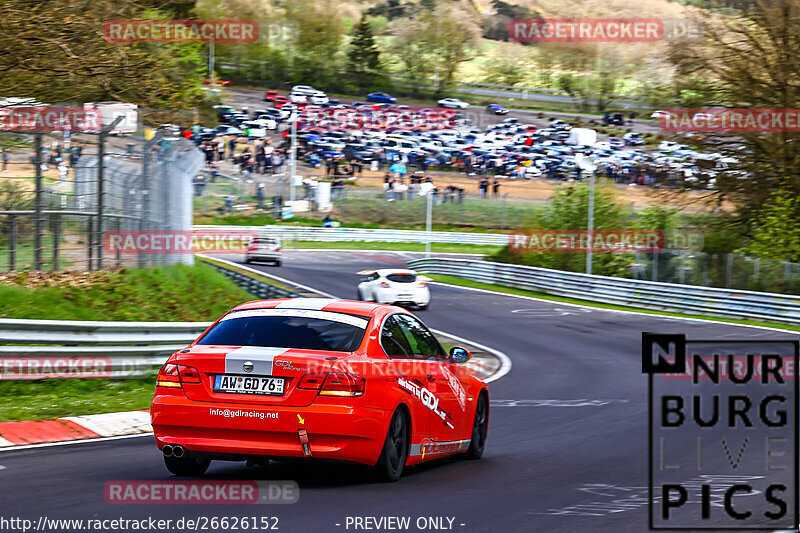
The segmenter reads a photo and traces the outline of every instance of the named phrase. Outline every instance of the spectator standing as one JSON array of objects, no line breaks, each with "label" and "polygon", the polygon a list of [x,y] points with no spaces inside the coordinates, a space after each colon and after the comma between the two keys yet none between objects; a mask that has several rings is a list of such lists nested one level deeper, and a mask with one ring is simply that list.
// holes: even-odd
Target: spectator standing
[{"label": "spectator standing", "polygon": [[493,194],[494,198],[499,198],[500,183],[498,179],[496,178],[495,178],[492,185],[493,189]]},{"label": "spectator standing", "polygon": [[229,151],[229,159],[234,159],[235,155],[236,147],[236,139],[237,138],[233,137],[228,141]]},{"label": "spectator standing", "polygon": [[263,204],[265,197],[265,185],[262,183],[258,185],[257,189],[258,209],[263,209]]}]

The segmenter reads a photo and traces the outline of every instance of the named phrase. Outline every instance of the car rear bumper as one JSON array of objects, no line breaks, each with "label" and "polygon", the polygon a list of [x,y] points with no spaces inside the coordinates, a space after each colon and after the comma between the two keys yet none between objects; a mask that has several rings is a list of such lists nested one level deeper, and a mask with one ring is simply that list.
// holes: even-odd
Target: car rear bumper
[{"label": "car rear bumper", "polygon": [[246,260],[265,261],[276,261],[281,259],[281,255],[276,253],[262,252],[256,253],[250,253],[246,254]]},{"label": "car rear bumper", "polygon": [[312,458],[335,459],[371,465],[376,463],[382,449],[392,412],[348,404],[334,399],[304,407],[274,407],[262,405],[192,401],[185,397],[169,395],[156,395],[151,406],[151,419],[158,448],[168,444],[184,446],[190,454],[200,455],[211,458],[215,456],[305,457],[298,431],[305,428]]}]

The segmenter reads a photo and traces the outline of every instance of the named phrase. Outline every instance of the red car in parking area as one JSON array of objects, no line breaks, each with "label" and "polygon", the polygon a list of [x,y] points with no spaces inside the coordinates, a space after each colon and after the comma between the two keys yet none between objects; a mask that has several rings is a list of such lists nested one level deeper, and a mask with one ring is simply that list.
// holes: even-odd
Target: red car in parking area
[{"label": "red car in parking area", "polygon": [[274,101],[276,97],[280,96],[279,95],[279,92],[274,90],[269,90],[265,92],[264,99],[266,101]]},{"label": "red car in parking area", "polygon": [[283,105],[288,104],[290,103],[290,99],[287,97],[282,95],[278,95],[274,97],[273,101],[273,105],[276,109],[280,109]]},{"label": "red car in parking area", "polygon": [[263,462],[272,458],[312,458],[337,459],[374,466],[377,476],[390,482],[399,478],[405,466],[454,454],[474,459],[481,458],[486,441],[489,411],[488,387],[463,365],[471,356],[465,348],[453,347],[448,355],[434,336],[418,318],[402,308],[381,304],[331,299],[303,298],[248,302],[232,309],[207,329],[193,344],[173,354],[159,372],[150,414],[157,444],[162,451],[167,469],[177,475],[202,476],[212,460]]}]

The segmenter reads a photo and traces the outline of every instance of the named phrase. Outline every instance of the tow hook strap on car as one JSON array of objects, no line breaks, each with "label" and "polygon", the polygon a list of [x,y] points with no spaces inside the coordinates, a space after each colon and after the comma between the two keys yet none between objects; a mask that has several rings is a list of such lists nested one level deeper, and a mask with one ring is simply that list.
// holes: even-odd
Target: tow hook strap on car
[{"label": "tow hook strap on car", "polygon": [[311,453],[307,431],[306,429],[299,429],[298,434],[299,440],[302,446],[304,455],[305,457],[311,456]]}]

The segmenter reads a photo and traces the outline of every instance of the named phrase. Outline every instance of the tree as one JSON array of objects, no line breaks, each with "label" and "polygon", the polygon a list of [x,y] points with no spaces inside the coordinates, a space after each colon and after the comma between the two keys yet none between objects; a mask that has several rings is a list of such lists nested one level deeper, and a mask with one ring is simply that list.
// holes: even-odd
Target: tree
[{"label": "tree", "polygon": [[743,248],[742,253],[764,258],[800,262],[800,200],[787,189],[779,189],[771,194],[769,198],[756,213],[753,221],[754,231],[747,246]]},{"label": "tree", "polygon": [[[705,41],[701,43],[678,43],[670,49],[669,58],[677,70],[677,79],[682,80],[697,78],[702,81],[687,89],[706,94],[709,99],[703,103],[733,107],[794,109],[800,106],[800,0],[752,0],[738,4],[736,11],[726,11],[727,15],[707,11],[704,17]],[[760,208],[776,190],[787,191],[790,196],[800,196],[800,134],[777,131],[773,133],[738,133],[734,135],[708,135],[697,143],[703,148],[719,152],[739,162],[716,176],[715,192],[736,205],[739,222],[747,227],[757,222]],[[694,104],[700,101],[695,93],[678,93]],[[728,8],[730,3],[708,2],[709,7]]]},{"label": "tree", "polygon": [[489,59],[485,79],[488,83],[492,83],[509,86],[514,86],[523,83],[527,78],[527,72],[529,71],[527,59],[523,52],[524,48],[520,45],[516,45],[513,51],[507,50],[497,54]]},{"label": "tree", "polygon": [[398,21],[393,27],[396,45],[393,51],[406,72],[411,78],[415,91],[422,83],[421,78],[437,78],[435,97],[439,98],[449,87],[460,64],[473,59],[477,55],[479,43],[479,29],[466,13],[451,6],[441,4],[433,12],[426,10],[411,20]]},{"label": "tree", "polygon": [[[524,226],[528,229],[544,229],[555,230],[570,229],[583,230],[587,228],[588,218],[589,186],[584,183],[570,185],[564,185],[556,188],[547,207],[535,214]],[[505,247],[493,257],[493,260],[563,270],[579,272],[585,271],[586,255],[581,253],[520,253]],[[598,230],[607,229],[624,229],[630,226],[625,209],[616,202],[613,188],[599,184],[595,191],[594,228]],[[631,254],[599,253],[593,257],[593,270],[594,274],[624,276],[633,260]]]},{"label": "tree", "polygon": [[371,26],[365,15],[363,13],[360,20],[354,29],[348,55],[348,67],[349,73],[359,91],[374,84],[375,80],[379,77],[381,68],[380,59],[380,52],[375,42]]},{"label": "tree", "polygon": [[295,82],[312,83],[316,86],[327,89],[340,87],[342,82],[340,71],[342,65],[340,51],[344,36],[344,28],[341,17],[336,14],[338,10],[331,0],[320,0],[300,3],[287,2],[287,17],[293,24],[296,29],[292,65]]},{"label": "tree", "polygon": [[[102,100],[119,100],[135,103],[144,108],[177,109],[192,109],[202,102],[201,74],[197,73],[197,65],[203,63],[200,54],[202,44],[131,44],[109,43],[102,36],[103,23],[112,19],[150,18],[170,18],[175,16],[172,12],[159,10],[170,6],[170,1],[120,2],[112,0],[52,0],[41,2],[30,2],[26,0],[4,0],[0,27],[3,37],[0,47],[0,94],[33,97],[48,103],[79,102]],[[179,14],[187,14],[185,2],[178,2]]]}]

